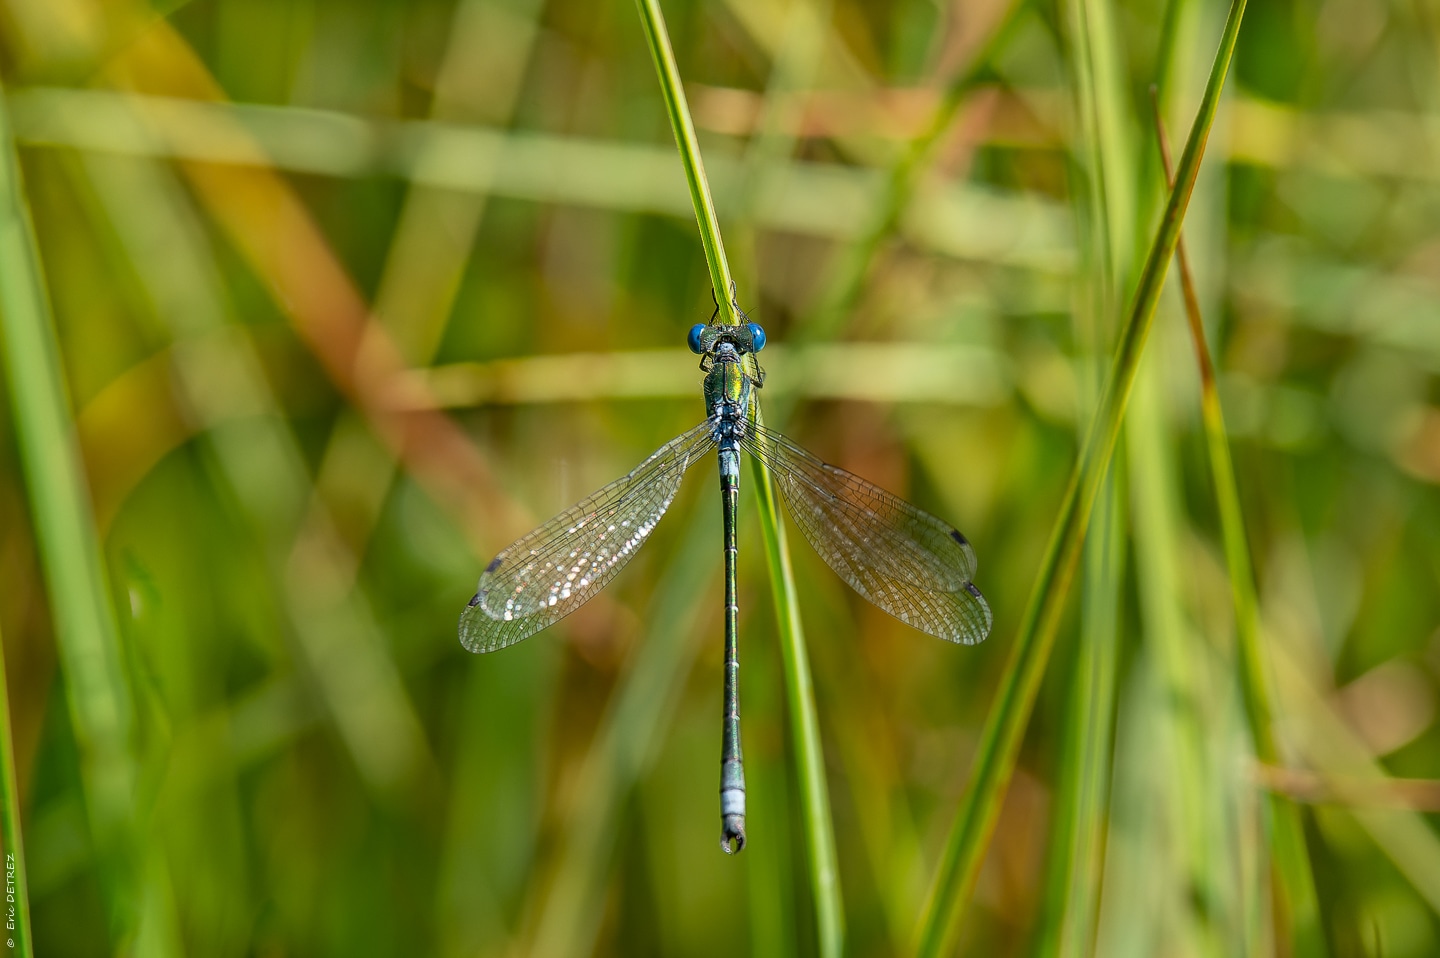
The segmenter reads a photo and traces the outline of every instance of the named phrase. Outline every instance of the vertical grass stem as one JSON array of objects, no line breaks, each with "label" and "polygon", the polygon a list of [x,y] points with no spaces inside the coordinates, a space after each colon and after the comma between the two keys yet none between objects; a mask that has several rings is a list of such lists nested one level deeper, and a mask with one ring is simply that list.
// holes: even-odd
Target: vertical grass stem
[{"label": "vertical grass stem", "polygon": [[722,322],[737,324],[741,320],[732,299],[733,281],[725,253],[715,206],[706,176],[696,134],[678,68],[658,0],[637,0],[640,17],[655,65],[663,96],[683,165]]}]

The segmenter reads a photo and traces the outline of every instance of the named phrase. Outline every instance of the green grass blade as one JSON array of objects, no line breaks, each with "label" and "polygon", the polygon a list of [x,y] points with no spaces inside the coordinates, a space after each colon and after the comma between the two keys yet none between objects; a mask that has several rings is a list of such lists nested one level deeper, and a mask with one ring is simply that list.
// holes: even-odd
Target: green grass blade
[{"label": "green grass blade", "polygon": [[[794,580],[773,481],[763,466],[754,460],[762,532],[776,608],[797,782],[799,786],[821,953],[824,958],[839,958],[844,948],[844,919],[834,834],[824,776],[824,758]],[[715,209],[664,20],[656,0],[636,0],[654,60],[686,174],[722,321],[739,323],[730,292],[732,283]],[[758,403],[754,414],[760,420]]]},{"label": "green grass blade", "polygon": [[1233,1],[1207,85],[1156,237],[1147,256],[1101,401],[1065,498],[1000,687],[982,736],[970,787],[965,794],[933,884],[918,936],[918,954],[931,958],[946,953],[964,902],[968,899],[999,810],[1000,797],[1013,771],[1018,750],[1063,611],[1090,515],[1116,441],[1170,258],[1173,254],[1234,50],[1246,0]]},{"label": "green grass blade", "polygon": [[55,626],[60,661],[69,692],[67,697],[80,756],[82,780],[105,890],[109,898],[112,936],[116,943],[130,941],[138,919],[136,904],[140,869],[132,831],[135,808],[134,709],[119,636],[78,451],[51,309],[25,197],[7,109],[0,101],[0,309],[8,384],[34,524]]},{"label": "green grass blade", "polygon": [[778,499],[772,478],[759,460],[752,457],[764,548],[774,592],[784,677],[790,711],[792,749],[796,758],[795,772],[801,793],[803,826],[811,868],[812,891],[815,901],[821,955],[825,958],[837,958],[844,952],[844,918],[832,819],[825,784],[824,760],[814,702],[813,687],[784,526],[779,520]]},{"label": "green grass blade", "polygon": [[22,958],[33,958],[28,894],[20,810],[20,799],[17,786],[10,706],[2,643],[0,643],[0,843],[3,847],[7,893],[5,913],[8,949]]},{"label": "green grass blade", "polygon": [[720,307],[721,322],[738,323],[739,319],[730,300],[733,283],[720,232],[719,222],[678,68],[658,0],[636,0],[641,20],[656,68],[667,110],[685,171],[717,303]]},{"label": "green grass blade", "polygon": [[[1186,315],[1199,371],[1202,420],[1234,605],[1242,692],[1257,758],[1269,766],[1283,764],[1274,728],[1271,683],[1259,622],[1258,603],[1238,489],[1213,363],[1206,340],[1199,300],[1183,238],[1177,236],[1175,251]],[[1298,806],[1286,797],[1272,791],[1268,802],[1272,823],[1272,855],[1283,893],[1283,914],[1289,921],[1294,952],[1303,955],[1321,955],[1327,950],[1320,918],[1313,874]],[[1166,182],[1173,182],[1168,142],[1158,108],[1155,121]]]}]

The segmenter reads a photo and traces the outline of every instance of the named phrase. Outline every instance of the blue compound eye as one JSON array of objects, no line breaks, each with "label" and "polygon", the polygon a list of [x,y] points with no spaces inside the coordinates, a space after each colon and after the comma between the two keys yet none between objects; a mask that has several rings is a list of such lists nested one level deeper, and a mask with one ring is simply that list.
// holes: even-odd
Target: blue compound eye
[{"label": "blue compound eye", "polygon": [[690,329],[687,339],[687,343],[690,349],[694,353],[699,354],[703,352],[701,341],[701,336],[706,327],[704,324],[696,324]]},{"label": "blue compound eye", "polygon": [[748,328],[752,337],[752,350],[757,353],[764,348],[766,341],[766,334],[762,327],[756,323],[749,323]]}]

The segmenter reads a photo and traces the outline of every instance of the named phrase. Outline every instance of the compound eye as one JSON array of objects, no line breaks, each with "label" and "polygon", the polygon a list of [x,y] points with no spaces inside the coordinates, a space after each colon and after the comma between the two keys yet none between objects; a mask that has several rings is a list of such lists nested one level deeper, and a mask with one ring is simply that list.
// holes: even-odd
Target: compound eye
[{"label": "compound eye", "polygon": [[749,323],[748,328],[752,337],[752,350],[757,353],[764,348],[766,341],[766,334],[762,327],[756,323]]},{"label": "compound eye", "polygon": [[690,350],[694,353],[699,354],[703,352],[701,340],[701,336],[706,327],[704,324],[695,324],[688,333],[687,342]]}]

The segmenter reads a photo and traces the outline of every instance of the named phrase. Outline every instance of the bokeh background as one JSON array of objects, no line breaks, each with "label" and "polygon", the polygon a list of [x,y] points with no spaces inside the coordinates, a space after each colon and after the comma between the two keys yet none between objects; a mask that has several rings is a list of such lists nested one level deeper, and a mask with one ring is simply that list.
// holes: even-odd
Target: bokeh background
[{"label": "bokeh background", "polygon": [[[746,472],[740,549],[742,709],[750,791],[749,846],[733,859],[716,848],[721,632],[719,508],[713,464],[696,469],[651,544],[598,601],[522,646],[477,659],[457,644],[455,623],[487,558],[537,522],[620,474],[704,414],[685,331],[711,313],[708,275],[650,56],[629,0],[5,0],[0,63],[117,625],[107,645],[67,649],[54,624],[77,584],[44,573],[9,397],[0,424],[0,609],[38,955],[791,955],[818,947],[771,600]],[[1269,0],[1252,4],[1187,226],[1236,460],[1287,762],[1282,770],[1253,761],[1238,691],[1232,604],[1198,413],[1198,378],[1176,290],[1166,290],[1113,474],[1114,490],[1057,647],[959,946],[968,955],[1052,953],[1068,900],[1092,898],[1093,930],[1067,954],[1229,955],[1283,948],[1271,905],[1263,790],[1302,800],[1327,943],[1336,955],[1422,956],[1440,952],[1440,733],[1435,724],[1440,665],[1440,7],[1432,0]],[[947,647],[864,605],[792,535],[837,838],[850,954],[906,953],[1071,467],[1105,352],[1161,201],[1148,88],[1157,82],[1173,139],[1184,138],[1226,9],[1218,0],[787,0],[667,0],[665,7],[745,307],[768,329],[766,418],[811,449],[949,519],[974,541],[996,630],[979,648]],[[1083,890],[1051,838],[1072,794],[1058,784],[1075,753],[1076,647],[1087,627],[1112,643],[1099,752],[1084,759],[1106,802]],[[886,176],[940,115],[944,120],[909,203],[887,215]],[[1094,241],[1098,208],[1108,210],[1109,244]]]}]

